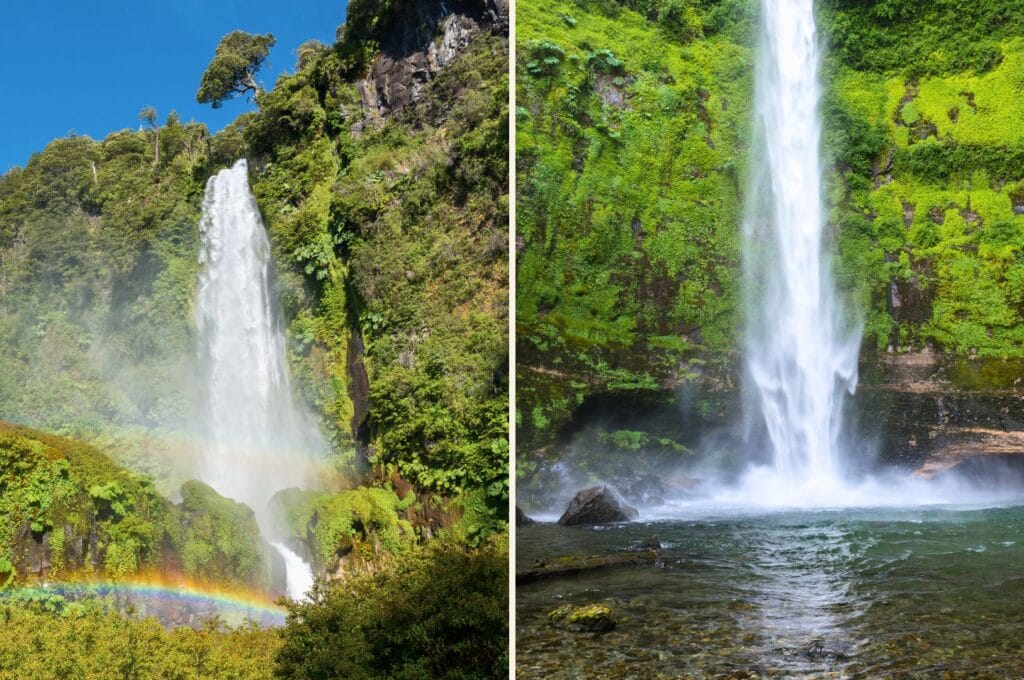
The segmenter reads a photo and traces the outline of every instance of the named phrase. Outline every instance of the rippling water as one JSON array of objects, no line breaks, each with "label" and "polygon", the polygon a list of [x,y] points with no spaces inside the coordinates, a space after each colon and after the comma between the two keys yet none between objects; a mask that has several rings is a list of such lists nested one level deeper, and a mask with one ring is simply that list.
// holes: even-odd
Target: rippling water
[{"label": "rippling water", "polygon": [[[655,566],[612,569],[517,587],[517,670],[520,678],[851,677],[1024,677],[1024,506],[982,509],[855,509],[782,512],[754,515],[732,512],[686,521],[660,521],[601,528],[565,528],[547,523],[518,530],[517,571],[559,555],[613,553],[653,534],[663,543],[662,562]],[[549,626],[544,615],[562,602],[609,604],[620,621],[615,631],[601,635],[568,632]]]}]

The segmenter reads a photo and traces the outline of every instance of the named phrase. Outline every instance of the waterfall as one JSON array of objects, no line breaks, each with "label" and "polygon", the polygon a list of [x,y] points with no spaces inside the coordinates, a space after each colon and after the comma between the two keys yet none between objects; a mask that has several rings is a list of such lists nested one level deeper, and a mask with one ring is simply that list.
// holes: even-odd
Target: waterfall
[{"label": "waterfall", "polygon": [[309,566],[299,555],[282,543],[274,542],[270,544],[281,554],[286,566],[286,588],[289,596],[295,599],[302,599],[313,586],[313,575]]},{"label": "waterfall", "polygon": [[815,25],[813,0],[761,0],[761,41],[756,70],[753,164],[744,229],[748,315],[745,356],[749,390],[747,414],[753,424],[768,435],[776,476],[788,482],[808,486],[833,486],[842,479],[841,436],[844,392],[853,393],[857,380],[857,357],[861,332],[859,327],[851,328],[841,316],[823,243],[825,221],[822,181],[819,63],[819,44]]},{"label": "waterfall", "polygon": [[[204,387],[202,421],[206,444],[200,460],[199,477],[223,495],[245,503],[254,509],[260,529],[265,535],[274,534],[275,525],[268,508],[268,501],[277,490],[306,485],[314,456],[324,449],[317,427],[294,400],[286,362],[285,340],[273,292],[269,239],[249,187],[247,161],[243,160],[211,177],[207,183],[201,224],[200,275],[196,305],[199,366]],[[297,598],[305,594],[291,587],[307,587],[312,578],[308,565],[282,545],[276,546],[286,563],[289,595]]]}]

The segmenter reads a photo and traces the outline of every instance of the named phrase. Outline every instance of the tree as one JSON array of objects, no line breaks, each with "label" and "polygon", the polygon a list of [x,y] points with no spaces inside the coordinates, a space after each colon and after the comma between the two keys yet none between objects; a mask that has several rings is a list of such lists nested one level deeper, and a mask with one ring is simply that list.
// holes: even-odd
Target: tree
[{"label": "tree", "polygon": [[157,122],[157,112],[154,107],[149,106],[142,109],[139,114],[139,119],[148,125],[151,133],[154,137],[154,162],[159,165],[159,148],[160,128]]},{"label": "tree", "polygon": [[220,108],[224,102],[234,97],[251,91],[254,95],[262,89],[255,79],[255,75],[277,41],[272,34],[255,35],[240,31],[234,31],[223,38],[217,48],[215,55],[203,75],[197,97],[198,103],[211,103],[214,108]]},{"label": "tree", "polygon": [[382,564],[376,572],[318,584],[308,601],[288,602],[288,624],[280,632],[283,643],[276,657],[276,678],[346,678],[350,680],[428,678],[501,678],[508,674],[508,561],[507,538],[504,534],[473,550],[450,539],[437,539],[389,564]]}]

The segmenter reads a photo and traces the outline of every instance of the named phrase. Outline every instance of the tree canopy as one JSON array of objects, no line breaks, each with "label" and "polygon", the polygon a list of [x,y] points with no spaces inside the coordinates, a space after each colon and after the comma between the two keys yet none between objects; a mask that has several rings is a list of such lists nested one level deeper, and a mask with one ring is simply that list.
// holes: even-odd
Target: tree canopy
[{"label": "tree canopy", "polygon": [[223,37],[212,60],[203,75],[197,95],[197,102],[202,103],[211,103],[214,108],[220,108],[224,102],[234,97],[251,91],[255,94],[260,88],[254,77],[276,42],[273,34],[256,35],[237,30]]}]

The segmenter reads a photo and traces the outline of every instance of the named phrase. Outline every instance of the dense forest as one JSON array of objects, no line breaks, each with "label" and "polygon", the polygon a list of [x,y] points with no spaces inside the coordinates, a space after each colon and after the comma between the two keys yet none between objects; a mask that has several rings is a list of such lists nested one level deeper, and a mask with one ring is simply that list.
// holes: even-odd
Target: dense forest
[{"label": "dense forest", "polygon": [[[517,292],[518,470],[526,478],[558,457],[551,443],[578,440],[577,453],[600,449],[634,458],[685,458],[692,434],[611,422],[597,432],[580,433],[581,415],[613,400],[648,414],[669,401],[677,430],[686,428],[678,415],[727,419],[740,377],[743,312],[740,238],[752,118],[753,67],[757,40],[757,3],[740,0],[569,0],[553,3],[521,3],[517,19],[518,288]],[[817,5],[819,38],[824,42],[823,144],[827,163],[828,247],[834,255],[833,270],[854,322],[864,324],[863,362],[925,350],[946,358],[1014,359],[1024,356],[1024,149],[1020,137],[1024,12],[1017,3],[995,0],[973,4],[968,16],[960,2],[822,0]]]},{"label": "dense forest", "polygon": [[[293,604],[283,634],[211,622],[195,631],[165,631],[141,615],[117,616],[106,605],[13,596],[0,603],[6,634],[0,645],[0,672],[64,678],[55,660],[93,677],[267,677],[274,668],[290,677],[444,677],[463,656],[463,678],[494,674],[507,663],[507,621],[508,321],[508,17],[505,5],[484,0],[453,2],[351,1],[333,46],[311,41],[299,47],[297,66],[266,90],[252,77],[274,42],[271,36],[226,35],[206,74],[196,74],[200,101],[217,106],[231,96],[251,96],[257,106],[220,132],[145,108],[139,129],[116,131],[101,141],[78,135],[57,140],[0,179],[0,422],[0,454],[0,584],[14,594],[24,585],[170,571],[197,581],[273,593],[273,558],[259,537],[252,511],[194,480],[196,382],[194,301],[199,270],[199,223],[206,179],[241,158],[249,159],[251,185],[271,237],[292,377],[330,444],[320,490],[283,492],[273,501],[287,517],[291,543],[325,579],[311,603]],[[344,651],[323,636],[345,629]]]}]

